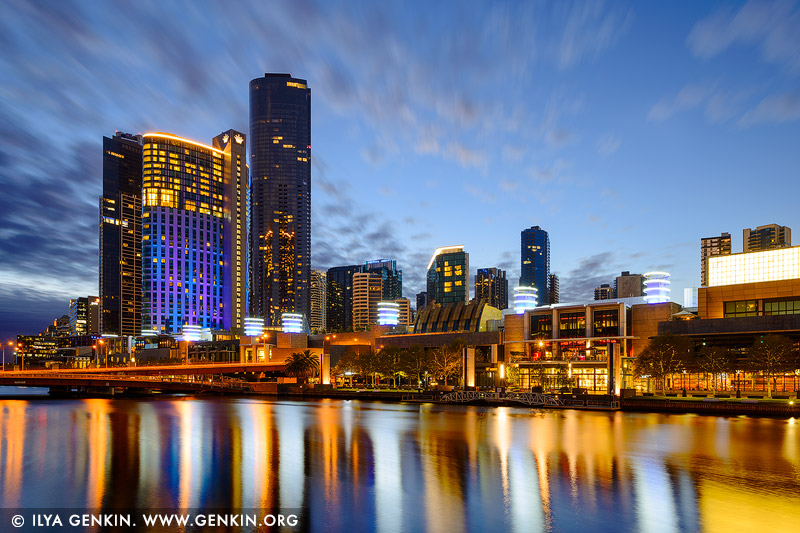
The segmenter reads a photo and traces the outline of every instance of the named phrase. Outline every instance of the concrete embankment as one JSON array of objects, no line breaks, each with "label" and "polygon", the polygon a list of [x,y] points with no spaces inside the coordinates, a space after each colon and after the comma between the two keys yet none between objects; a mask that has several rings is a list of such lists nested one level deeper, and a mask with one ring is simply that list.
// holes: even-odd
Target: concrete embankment
[{"label": "concrete embankment", "polygon": [[795,401],[789,401],[762,399],[728,399],[710,398],[700,399],[672,398],[624,398],[621,402],[622,411],[655,412],[690,413],[717,415],[739,415],[793,417],[800,416],[800,405]]}]

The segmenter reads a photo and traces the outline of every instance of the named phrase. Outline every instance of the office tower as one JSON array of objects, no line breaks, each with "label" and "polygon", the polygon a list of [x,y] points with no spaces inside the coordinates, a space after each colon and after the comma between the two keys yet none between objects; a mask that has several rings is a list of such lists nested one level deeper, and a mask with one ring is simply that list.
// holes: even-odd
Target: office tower
[{"label": "office tower", "polygon": [[113,138],[103,137],[103,191],[99,201],[99,289],[101,313],[100,331],[105,334],[127,336],[139,335],[141,331],[142,255],[142,225],[141,221],[142,201],[142,136],[116,132]]},{"label": "office tower", "polygon": [[246,310],[246,251],[247,235],[246,221],[247,173],[245,164],[246,144],[244,134],[231,129],[214,138],[212,146],[164,133],[144,134],[143,167],[143,329],[173,334],[180,333],[187,326],[242,332]]},{"label": "office tower", "polygon": [[607,284],[601,284],[601,286],[594,289],[594,300],[599,300],[612,299],[616,297],[615,293],[614,288]]},{"label": "office tower", "polygon": [[314,269],[311,270],[311,302],[309,324],[312,331],[317,330],[322,330],[326,328],[326,304],[327,282],[326,272]]},{"label": "office tower", "polygon": [[96,335],[100,335],[100,299],[96,296],[90,296],[88,297],[81,297],[69,300],[69,335],[75,336]]},{"label": "office tower", "polygon": [[641,297],[644,293],[644,277],[640,274],[632,274],[628,271],[623,271],[620,276],[616,277],[614,285],[614,297],[618,298]]},{"label": "office tower", "polygon": [[290,74],[267,74],[250,82],[251,202],[251,294],[250,298],[251,314],[264,318],[268,326],[277,325],[283,312],[301,313],[308,317],[310,312],[311,202],[311,99],[306,80],[292,78]]},{"label": "office tower", "polygon": [[362,272],[363,265],[352,265],[329,268],[327,272],[326,317],[326,331],[345,331],[352,326],[353,274]]},{"label": "office tower", "polygon": [[486,300],[489,305],[499,309],[504,309],[508,308],[508,282],[506,278],[506,272],[500,269],[492,267],[490,268],[478,269],[475,280],[475,300]]},{"label": "office tower", "polygon": [[427,291],[422,291],[416,294],[416,311],[418,312],[424,308],[427,304]]},{"label": "office tower", "polygon": [[383,282],[382,277],[378,273],[359,272],[352,275],[352,318],[354,330],[365,329],[371,324],[378,324],[378,302],[382,301]]},{"label": "office tower", "polygon": [[555,304],[559,303],[559,277],[555,274],[550,274],[548,281],[548,304]]},{"label": "office tower", "polygon": [[[712,256],[721,255],[731,255],[731,237],[729,233],[722,233],[720,236],[701,238],[701,286],[707,286],[708,280],[708,258]],[[747,243],[747,238],[744,242]]]},{"label": "office tower", "polygon": [[413,323],[410,302],[408,298],[400,298],[393,300],[399,307],[399,319],[398,324],[407,326]]},{"label": "office tower", "polygon": [[381,259],[373,261],[366,261],[363,272],[375,273],[380,275],[382,279],[383,289],[383,300],[394,300],[402,297],[402,270],[397,269],[395,260],[385,259]]},{"label": "office tower", "polygon": [[550,245],[548,232],[538,226],[534,226],[521,232],[521,269],[520,286],[536,287],[542,300],[549,295],[548,286],[550,271]]},{"label": "office tower", "polygon": [[467,302],[469,298],[468,274],[469,270],[469,254],[463,251],[463,246],[440,247],[435,251],[428,265],[427,280],[427,287],[428,303],[435,302],[439,304],[445,304],[455,302]]},{"label": "office tower", "polygon": [[748,228],[743,230],[743,252],[753,252],[785,247],[791,247],[791,228],[784,226],[780,226],[776,224],[770,224],[751,229]]}]

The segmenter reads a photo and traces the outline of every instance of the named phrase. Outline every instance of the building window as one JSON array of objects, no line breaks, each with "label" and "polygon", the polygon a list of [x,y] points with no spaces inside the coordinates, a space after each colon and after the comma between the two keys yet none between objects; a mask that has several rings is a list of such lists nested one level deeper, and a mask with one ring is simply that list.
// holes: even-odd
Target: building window
[{"label": "building window", "polygon": [[530,330],[532,338],[552,338],[552,318],[550,315],[540,316],[534,316],[531,317],[531,325]]},{"label": "building window", "polygon": [[800,314],[800,300],[796,299],[773,300],[764,301],[763,306],[763,315],[777,315]]},{"label": "building window", "polygon": [[741,300],[739,301],[730,301],[724,303],[724,317],[758,316],[758,300]]},{"label": "building window", "polygon": [[586,317],[584,312],[577,313],[565,313],[560,315],[559,334],[559,338],[576,338],[585,337],[586,333]]},{"label": "building window", "polygon": [[593,336],[598,337],[619,336],[619,314],[618,309],[609,309],[607,310],[598,310],[593,313]]}]

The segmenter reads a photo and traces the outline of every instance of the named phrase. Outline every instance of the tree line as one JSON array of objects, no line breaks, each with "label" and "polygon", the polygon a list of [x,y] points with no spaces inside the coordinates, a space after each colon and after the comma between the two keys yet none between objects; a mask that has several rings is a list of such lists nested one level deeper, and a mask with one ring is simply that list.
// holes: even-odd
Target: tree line
[{"label": "tree line", "polygon": [[716,385],[723,374],[730,374],[739,371],[747,371],[764,377],[767,383],[767,396],[771,398],[773,386],[777,387],[777,378],[800,367],[800,352],[794,349],[792,340],[785,336],[772,334],[756,339],[743,357],[720,346],[703,346],[695,353],[694,343],[690,338],[667,333],[653,337],[647,347],[634,358],[634,372],[638,377],[654,379],[657,385],[656,390],[665,391],[667,387],[667,380],[684,371],[703,371],[711,376],[711,389],[716,391]]},{"label": "tree line", "polygon": [[[434,382],[445,385],[458,384],[462,371],[462,350],[468,346],[463,339],[457,339],[451,343],[430,350],[416,344],[408,348],[389,347],[378,350],[366,349],[345,352],[331,370],[332,375],[352,384],[357,380],[374,387],[379,385],[381,380],[388,380],[393,388],[405,384],[410,384],[419,388],[427,388],[429,383]],[[288,375],[299,377],[319,377],[319,358],[309,350],[290,354],[285,363],[285,370]]]}]

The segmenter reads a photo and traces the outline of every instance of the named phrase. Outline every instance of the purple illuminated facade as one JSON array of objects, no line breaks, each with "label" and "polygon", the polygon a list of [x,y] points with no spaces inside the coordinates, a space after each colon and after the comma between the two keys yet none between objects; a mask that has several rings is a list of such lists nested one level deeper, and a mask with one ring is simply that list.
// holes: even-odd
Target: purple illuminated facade
[{"label": "purple illuminated facade", "polygon": [[230,130],[214,138],[214,146],[205,145],[169,134],[157,133],[145,135],[143,151],[143,299],[142,328],[170,334],[181,333],[185,324],[215,330],[241,330],[246,308],[246,225],[247,170],[245,164],[246,147],[244,134]]}]

